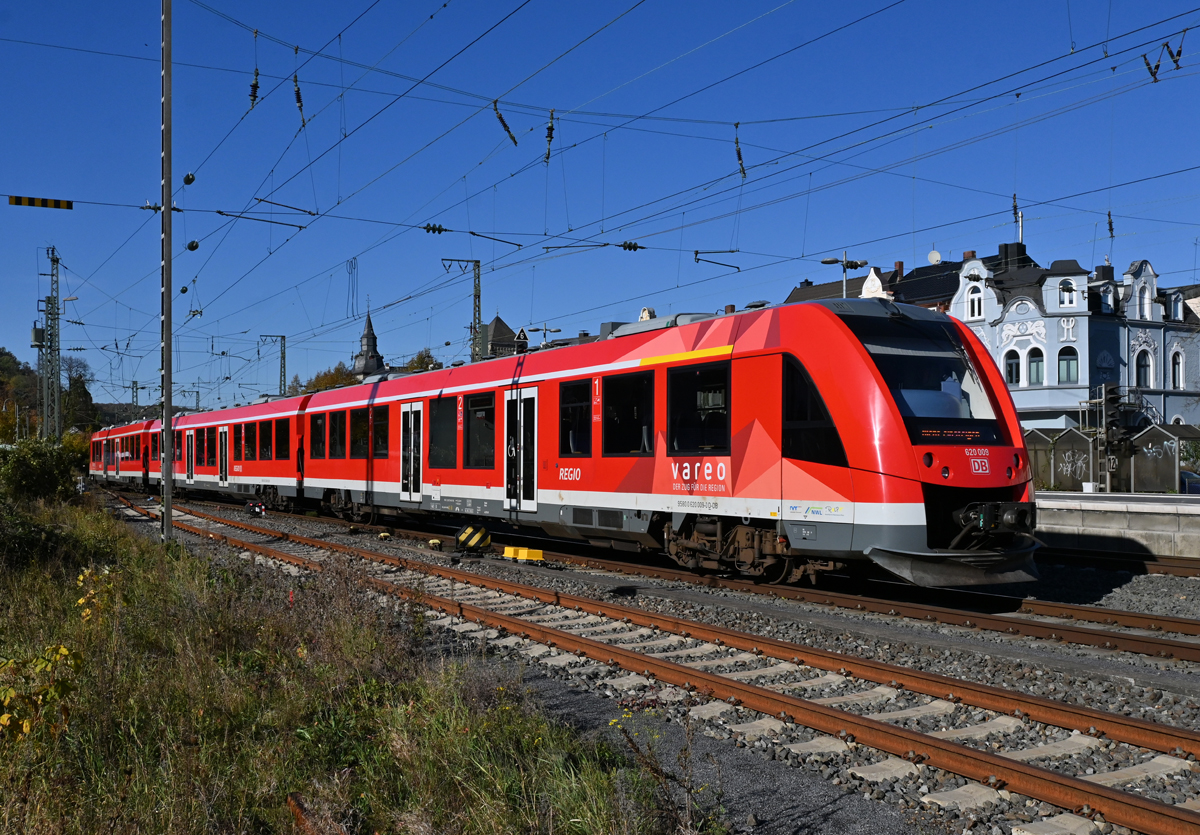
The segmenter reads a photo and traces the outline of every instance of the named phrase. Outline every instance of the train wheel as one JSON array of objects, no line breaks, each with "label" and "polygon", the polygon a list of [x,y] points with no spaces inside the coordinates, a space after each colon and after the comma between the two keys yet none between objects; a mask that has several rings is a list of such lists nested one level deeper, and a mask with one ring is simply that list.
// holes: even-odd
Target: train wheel
[{"label": "train wheel", "polygon": [[352,513],[351,517],[354,522],[359,524],[370,525],[374,524],[376,513],[373,505],[370,506],[358,505]]},{"label": "train wheel", "polygon": [[759,578],[761,582],[773,585],[779,584],[787,581],[790,577],[792,573],[792,561],[789,559],[781,559],[765,567],[763,574]]}]

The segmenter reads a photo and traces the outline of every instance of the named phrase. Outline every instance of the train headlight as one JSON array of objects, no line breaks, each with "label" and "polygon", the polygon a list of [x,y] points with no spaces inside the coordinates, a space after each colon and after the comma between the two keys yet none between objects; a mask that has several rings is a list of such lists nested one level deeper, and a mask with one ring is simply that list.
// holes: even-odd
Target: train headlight
[{"label": "train headlight", "polygon": [[1014,471],[1013,468],[1009,467],[1006,472],[1008,478],[1012,479]]},{"label": "train headlight", "polygon": [[926,467],[932,467],[933,463],[933,456],[931,452],[926,452],[923,456],[923,462]]},{"label": "train headlight", "polygon": [[943,466],[941,473],[943,478],[948,479],[950,475],[950,468],[947,466]]}]

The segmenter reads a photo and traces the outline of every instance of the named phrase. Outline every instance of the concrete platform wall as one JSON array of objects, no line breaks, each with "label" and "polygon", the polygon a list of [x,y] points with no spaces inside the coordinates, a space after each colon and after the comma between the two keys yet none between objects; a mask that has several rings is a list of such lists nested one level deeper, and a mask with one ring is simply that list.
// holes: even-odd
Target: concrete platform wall
[{"label": "concrete platform wall", "polygon": [[1200,496],[1161,494],[1095,494],[1038,492],[1037,536],[1049,547],[1182,557],[1200,557]]}]

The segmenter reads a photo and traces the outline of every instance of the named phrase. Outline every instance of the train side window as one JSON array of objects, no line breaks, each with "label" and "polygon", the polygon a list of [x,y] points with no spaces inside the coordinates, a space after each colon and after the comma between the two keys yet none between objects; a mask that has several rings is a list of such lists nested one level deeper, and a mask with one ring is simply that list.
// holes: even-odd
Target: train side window
[{"label": "train side window", "polygon": [[369,410],[364,408],[350,410],[350,459],[367,459],[369,450]]},{"label": "train side window", "polygon": [[729,455],[730,450],[730,362],[672,368],[668,372],[668,453],[675,454]]},{"label": "train side window", "polygon": [[259,461],[265,461],[272,460],[272,429],[272,421],[259,421],[259,430],[258,434],[259,444]]},{"label": "train side window", "polygon": [[257,424],[252,422],[245,424],[244,431],[245,461],[253,461],[257,460]]},{"label": "train side window", "polygon": [[492,469],[495,465],[495,393],[465,395],[464,403],[463,468]]},{"label": "train side window", "polygon": [[605,456],[634,455],[652,455],[654,436],[654,371],[635,373],[605,377],[603,381],[603,452]]},{"label": "train side window", "polygon": [[217,429],[215,426],[206,428],[206,446],[207,454],[206,456],[207,466],[215,467],[217,463]]},{"label": "train side window", "polygon": [[283,418],[274,421],[275,436],[275,449],[274,451],[276,460],[288,460],[290,457],[290,418]]},{"label": "train side window", "polygon": [[176,462],[181,462],[183,459],[183,430],[173,430],[173,457]]},{"label": "train side window", "polygon": [[456,468],[456,448],[457,406],[455,397],[429,399],[429,420],[428,424],[429,444],[428,466],[431,468],[452,469]]},{"label": "train side window", "polygon": [[310,459],[324,459],[326,454],[326,423],[327,419],[325,414],[311,414],[309,420],[310,429],[309,454]]},{"label": "train side window", "polygon": [[329,412],[329,459],[346,459],[346,411]]},{"label": "train side window", "polygon": [[574,381],[560,384],[560,457],[591,457],[592,443],[591,380]]},{"label": "train side window", "polygon": [[151,455],[153,460],[157,461],[159,458],[159,436],[157,432],[151,435]]},{"label": "train side window", "polygon": [[205,433],[203,427],[194,431],[194,466],[205,466]]},{"label": "train side window", "polygon": [[234,462],[243,460],[242,456],[243,438],[243,428],[241,424],[235,424],[232,428],[232,435],[233,457]]},{"label": "train side window", "polygon": [[389,406],[372,406],[372,457],[378,459],[387,459],[389,451],[388,445],[389,427]]},{"label": "train side window", "polygon": [[846,454],[836,426],[832,420],[817,388],[803,366],[792,356],[784,356],[782,447],[783,456],[792,459],[843,467],[848,466]]}]

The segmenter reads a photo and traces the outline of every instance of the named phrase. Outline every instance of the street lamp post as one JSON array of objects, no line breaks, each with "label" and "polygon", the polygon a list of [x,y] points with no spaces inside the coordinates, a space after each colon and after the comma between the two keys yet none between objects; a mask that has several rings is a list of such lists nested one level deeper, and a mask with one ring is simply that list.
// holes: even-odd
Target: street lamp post
[{"label": "street lamp post", "polygon": [[868,261],[852,260],[848,260],[846,251],[844,251],[841,260],[833,257],[822,259],[820,263],[828,265],[841,264],[843,268],[842,295],[843,299],[847,297],[847,269],[858,269],[868,265]]}]

